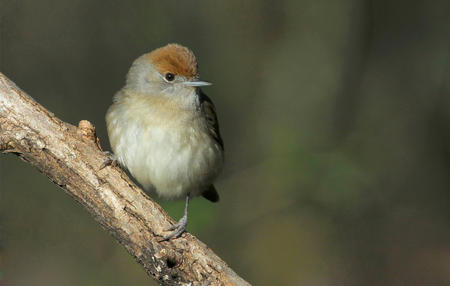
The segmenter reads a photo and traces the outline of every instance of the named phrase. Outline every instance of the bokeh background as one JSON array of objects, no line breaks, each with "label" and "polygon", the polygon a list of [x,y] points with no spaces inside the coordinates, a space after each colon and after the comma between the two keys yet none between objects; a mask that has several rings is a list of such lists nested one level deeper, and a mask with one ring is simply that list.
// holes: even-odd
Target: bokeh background
[{"label": "bokeh background", "polygon": [[[450,285],[450,163],[449,2],[444,0],[377,1],[373,0],[189,1],[144,1],[0,0],[0,70],[43,105],[62,119],[73,124],[84,118],[95,124],[103,146],[109,150],[104,115],[115,92],[121,88],[130,63],[141,54],[171,42],[178,42],[191,48],[197,55],[202,77],[215,83],[204,90],[216,104],[226,148],[226,167],[217,184],[222,200],[218,205],[201,199],[193,200],[188,230],[205,242],[239,274],[255,285]],[[33,168],[12,155],[0,155],[0,285],[155,285],[142,269],[90,216],[82,207]],[[182,215],[183,202],[160,202],[176,220]]]}]

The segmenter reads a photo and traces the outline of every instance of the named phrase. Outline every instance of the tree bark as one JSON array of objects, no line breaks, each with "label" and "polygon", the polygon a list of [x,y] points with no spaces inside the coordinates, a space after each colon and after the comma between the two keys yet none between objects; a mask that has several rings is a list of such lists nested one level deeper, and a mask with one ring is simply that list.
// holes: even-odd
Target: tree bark
[{"label": "tree bark", "polygon": [[147,274],[163,285],[250,285],[236,274],[231,268],[203,243],[189,233],[185,233],[179,238],[163,242],[158,241],[167,233],[162,231],[175,222],[165,212],[138,187],[127,176],[119,167],[111,166],[99,169],[107,157],[101,149],[94,127],[88,121],[82,120],[77,127],[60,120],[30,97],[0,72],[0,152],[5,153],[13,153],[34,166],[89,211],[98,223],[125,247],[130,254],[143,266]]}]

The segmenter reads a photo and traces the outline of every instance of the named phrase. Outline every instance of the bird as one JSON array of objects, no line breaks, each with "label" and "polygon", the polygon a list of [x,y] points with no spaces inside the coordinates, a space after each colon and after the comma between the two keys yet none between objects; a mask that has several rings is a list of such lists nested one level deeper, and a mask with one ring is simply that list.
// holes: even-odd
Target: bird
[{"label": "bird", "polygon": [[215,107],[211,99],[200,88],[210,86],[210,82],[200,80],[196,57],[190,49],[179,44],[172,43],[156,49],[137,58],[132,64],[127,74],[125,86],[113,96],[113,103],[108,109],[106,115],[107,132],[112,150],[112,158],[128,171],[146,191],[153,191],[163,199],[185,199],[184,215],[178,222],[165,230],[170,233],[164,236],[161,241],[179,237],[186,231],[190,198],[201,196],[212,202],[219,202],[219,195],[213,183],[221,171],[224,163],[224,145],[220,133]]}]

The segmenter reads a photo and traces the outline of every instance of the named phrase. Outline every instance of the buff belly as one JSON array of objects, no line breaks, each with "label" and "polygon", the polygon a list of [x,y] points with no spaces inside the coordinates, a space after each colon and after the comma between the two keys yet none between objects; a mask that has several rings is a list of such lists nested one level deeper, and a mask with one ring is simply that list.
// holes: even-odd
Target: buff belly
[{"label": "buff belly", "polygon": [[[183,197],[188,193],[193,196],[200,195],[202,191],[210,185],[221,169],[223,160],[220,148],[204,129],[201,118],[180,118],[168,126],[159,116],[157,122],[148,112],[143,116],[127,116],[125,112],[120,112],[113,106],[108,112],[107,117],[108,133],[112,149],[120,164],[126,167],[137,181],[147,190],[153,190],[162,197],[169,199],[175,199]],[[188,126],[182,122],[189,122]]]}]

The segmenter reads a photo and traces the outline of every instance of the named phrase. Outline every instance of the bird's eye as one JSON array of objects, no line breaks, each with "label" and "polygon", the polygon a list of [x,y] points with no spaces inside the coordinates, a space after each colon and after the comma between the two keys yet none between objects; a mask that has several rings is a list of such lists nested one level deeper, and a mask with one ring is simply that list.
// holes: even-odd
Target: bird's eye
[{"label": "bird's eye", "polygon": [[166,73],[165,75],[165,79],[168,81],[173,81],[175,79],[175,75],[171,73]]}]

